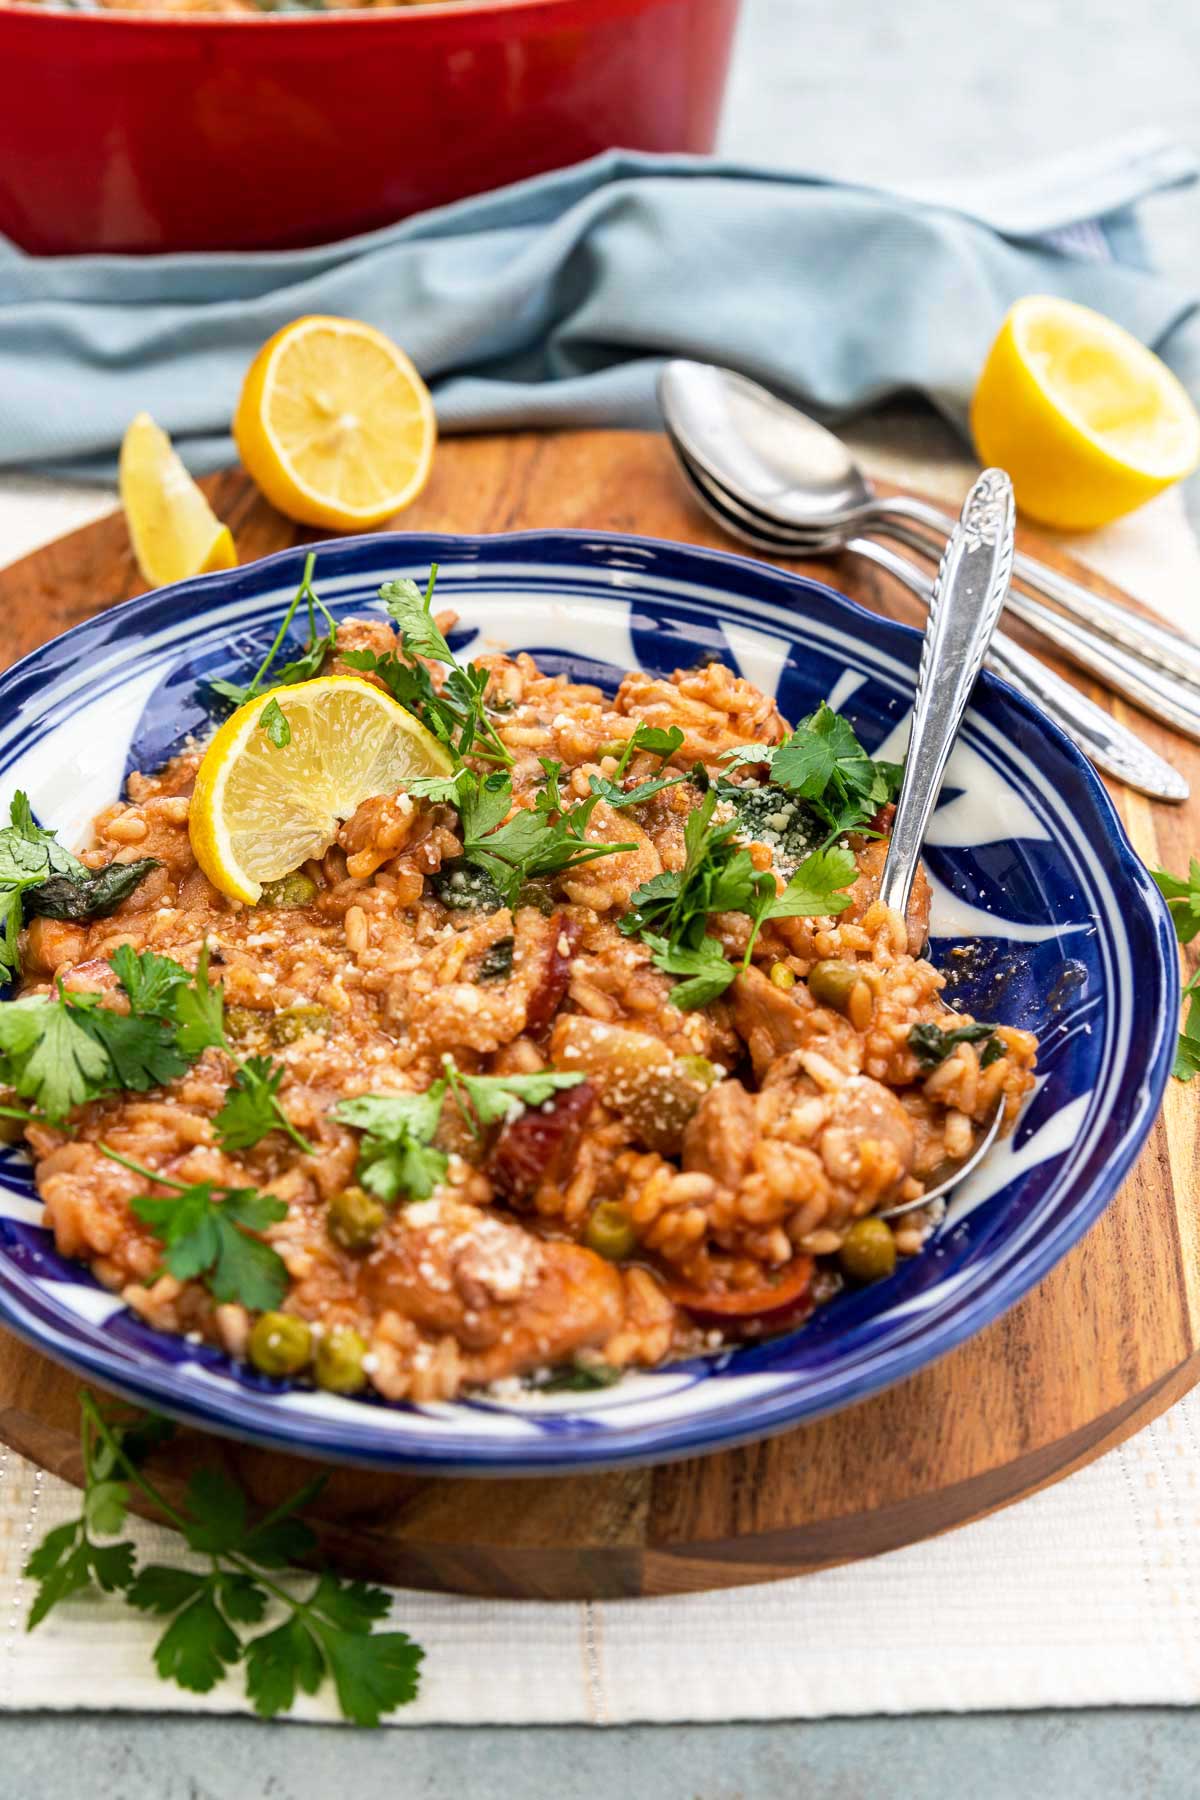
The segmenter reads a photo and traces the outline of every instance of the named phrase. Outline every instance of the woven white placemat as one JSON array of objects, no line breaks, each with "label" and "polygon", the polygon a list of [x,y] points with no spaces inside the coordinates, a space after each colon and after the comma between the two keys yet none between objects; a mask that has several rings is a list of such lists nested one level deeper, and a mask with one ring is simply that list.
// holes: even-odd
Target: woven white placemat
[{"label": "woven white placemat", "polygon": [[[674,1599],[593,1603],[476,1602],[405,1591],[394,1596],[394,1621],[426,1648],[420,1699],[388,1723],[540,1723],[717,1720],[1200,1701],[1200,1396],[1198,1392],[1116,1451],[1048,1491],[946,1537],[840,1569],[754,1588]],[[149,1653],[159,1627],[114,1602],[78,1601],[61,1607],[32,1635],[23,1629],[31,1588],[19,1572],[31,1546],[79,1506],[75,1490],[0,1449],[0,1709],[248,1711],[236,1678],[203,1698],[166,1687],[154,1676]],[[1174,494],[1073,549],[1182,625],[1200,620],[1200,553]],[[105,498],[17,479],[0,484],[0,563],[105,510]],[[953,497],[964,490],[968,473],[936,432],[913,428],[902,455],[877,427],[862,437],[877,473]],[[180,1554],[174,1534],[135,1522],[130,1531],[145,1555],[159,1560]],[[332,1707],[303,1699],[295,1716],[328,1720]]]}]

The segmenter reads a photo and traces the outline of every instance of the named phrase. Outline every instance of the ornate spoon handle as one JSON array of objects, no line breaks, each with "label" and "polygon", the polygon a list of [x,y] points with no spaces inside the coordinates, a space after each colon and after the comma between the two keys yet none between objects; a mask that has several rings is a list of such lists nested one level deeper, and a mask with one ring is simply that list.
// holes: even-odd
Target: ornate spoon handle
[{"label": "ornate spoon handle", "polygon": [[1015,509],[1011,484],[1003,470],[986,469],[970,491],[946,547],[933,588],[917,680],[910,740],[879,895],[883,904],[904,915],[932,810],[973,688],[993,636],[1009,588],[1014,546]]}]

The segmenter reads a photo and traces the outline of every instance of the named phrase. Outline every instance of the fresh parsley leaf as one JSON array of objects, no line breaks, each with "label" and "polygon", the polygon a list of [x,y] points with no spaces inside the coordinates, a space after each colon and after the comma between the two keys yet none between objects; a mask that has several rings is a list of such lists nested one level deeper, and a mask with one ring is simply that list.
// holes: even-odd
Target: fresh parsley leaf
[{"label": "fresh parsley leaf", "polygon": [[674,726],[665,729],[638,723],[630,741],[633,751],[644,751],[657,756],[664,761],[677,752],[684,744],[684,734],[681,728]]},{"label": "fresh parsley leaf", "polygon": [[1174,876],[1164,869],[1150,870],[1151,875],[1167,902],[1179,942],[1186,944],[1200,932],[1200,860],[1191,857],[1188,875],[1182,878]]},{"label": "fresh parsley leaf", "polygon": [[798,867],[782,892],[768,900],[760,915],[762,920],[790,917],[820,917],[839,914],[851,905],[851,896],[843,891],[854,883],[859,872],[852,852],[833,846],[813,851]]},{"label": "fresh parsley leaf", "polygon": [[557,1092],[575,1087],[586,1079],[585,1072],[564,1072],[548,1069],[525,1075],[470,1076],[460,1073],[451,1059],[444,1059],[451,1093],[468,1123],[484,1128],[505,1121],[524,1107],[544,1105]]},{"label": "fresh parsley leaf", "polygon": [[425,1092],[390,1095],[362,1095],[339,1102],[333,1110],[333,1117],[372,1136],[397,1142],[406,1137],[413,1137],[422,1142],[431,1142],[439,1122],[446,1089],[443,1083],[435,1082]]},{"label": "fresh parsley leaf", "polygon": [[267,1056],[257,1055],[249,1058],[238,1067],[224,1104],[216,1116],[215,1123],[221,1148],[232,1151],[250,1148],[273,1130],[282,1130],[305,1154],[313,1154],[313,1148],[289,1121],[277,1097],[285,1071]]},{"label": "fresh parsley leaf", "polygon": [[441,803],[461,807],[467,794],[473,791],[474,785],[478,779],[470,769],[463,765],[448,777],[441,776],[408,778],[405,783],[405,790],[409,795],[427,799],[435,803]]},{"label": "fresh parsley leaf", "polygon": [[682,871],[667,871],[640,885],[631,896],[631,912],[620,921],[620,929],[627,935],[651,932],[667,937],[672,944],[684,944],[696,950],[705,932],[709,914],[722,911],[749,910],[759,895],[774,891],[774,878],[768,873],[756,870],[748,851],[735,844],[736,818],[712,825],[718,795],[711,789],[698,808],[689,815],[684,828],[685,862]]},{"label": "fresh parsley leaf", "polygon": [[294,1703],[298,1690],[311,1694],[318,1691],[325,1672],[325,1661],[320,1645],[302,1616],[294,1615],[276,1628],[254,1638],[246,1650],[247,1695],[260,1716],[269,1719],[289,1710]]},{"label": "fresh parsley leaf", "polygon": [[50,1121],[60,1123],[75,1106],[122,1089],[140,1093],[178,1078],[208,1044],[224,1047],[221,991],[207,986],[207,952],[202,952],[195,978],[172,959],[119,946],[112,965],[131,1008],[127,1015],[103,1004],[100,995],[59,990],[57,998],[37,996],[0,1004],[0,1081],[34,1103]]},{"label": "fresh parsley leaf", "polygon": [[448,1092],[465,1120],[475,1133],[508,1119],[523,1106],[541,1106],[557,1092],[575,1086],[587,1078],[584,1073],[547,1070],[525,1075],[473,1076],[461,1074],[451,1058],[445,1057],[445,1075],[420,1094],[364,1095],[338,1103],[332,1116],[364,1133],[356,1173],[359,1183],[388,1202],[426,1198],[445,1177],[449,1157],[434,1144]]},{"label": "fresh parsley leaf", "polygon": [[704,1007],[726,990],[737,974],[737,967],[728,961],[720,944],[715,938],[705,935],[693,946],[681,942],[673,943],[665,937],[643,932],[644,941],[651,947],[653,964],[668,974],[687,978],[677,982],[670,994],[671,1003],[684,1010]]},{"label": "fresh parsley leaf", "polygon": [[932,1022],[913,1025],[908,1034],[908,1044],[921,1068],[931,1070],[939,1066],[958,1044],[983,1042],[994,1037],[995,1028],[987,1023],[975,1022],[947,1031]]},{"label": "fresh parsley leaf", "polygon": [[633,843],[598,843],[585,836],[599,796],[594,796],[560,812],[556,770],[538,804],[513,811],[512,780],[501,772],[477,778],[473,787],[464,787],[460,804],[465,860],[486,871],[511,906],[523,885],[540,877],[562,874],[598,858],[635,849]]},{"label": "fresh parsley leaf", "polygon": [[641,783],[627,791],[613,780],[593,774],[589,776],[589,783],[592,793],[606,800],[609,805],[618,810],[643,803],[661,791],[680,785],[690,779],[687,775],[668,777],[657,777]]},{"label": "fresh parsley leaf", "polygon": [[120,984],[130,1001],[131,1010],[138,1015],[157,1014],[174,1017],[173,995],[178,988],[188,985],[193,978],[190,972],[176,961],[148,950],[136,954],[128,944],[121,944],[114,953],[111,963]]},{"label": "fresh parsley leaf", "polygon": [[174,1025],[158,1017],[121,1013],[100,1004],[98,995],[73,995],[66,998],[69,1015],[104,1051],[108,1066],[104,1078],[105,1089],[143,1092],[169,1083],[185,1073],[190,1061],[180,1050]]},{"label": "fresh parsley leaf", "polygon": [[[476,776],[461,789],[458,802],[466,843],[475,848],[499,827],[513,807],[512,783],[508,776],[500,772],[480,777]],[[529,828],[541,832],[544,828],[536,813],[530,813],[524,822]],[[522,814],[518,813],[511,822],[518,827]]]},{"label": "fresh parsley leaf", "polygon": [[761,743],[747,743],[722,753],[720,760],[727,772],[746,766],[771,766],[778,746]]},{"label": "fresh parsley leaf", "polygon": [[752,930],[739,968],[748,968],[761,924],[774,917],[833,915],[850,905],[849,896],[840,891],[854,880],[858,871],[851,853],[834,847],[815,851],[801,864],[782,893],[776,893],[774,874],[756,869],[748,851],[736,843],[737,819],[712,824],[719,795],[712,789],[688,818],[684,832],[686,857],[682,871],[666,871],[638,887],[631,896],[632,911],[619,922],[622,932],[639,935],[650,945],[655,966],[682,978],[671,991],[672,1004],[685,1009],[704,1006],[724,992],[739,972],[706,928],[712,913],[744,912],[753,920]]},{"label": "fresh parsley leaf", "polygon": [[[203,1693],[211,1690],[241,1655],[241,1643],[218,1605],[212,1576],[197,1577],[197,1590],[176,1614],[155,1648],[154,1662],[161,1679],[173,1681],[185,1690]],[[140,1596],[136,1586],[129,1594],[131,1604],[138,1605]]]},{"label": "fresh parsley leaf", "polygon": [[102,1044],[85,1028],[82,1014],[61,997],[58,1001],[38,997],[0,1004],[0,1080],[32,1103],[52,1122],[61,1122],[73,1108],[110,1089],[112,1073],[109,1058]]},{"label": "fresh parsley leaf", "polygon": [[424,1653],[405,1632],[359,1634],[318,1624],[316,1634],[327,1659],[342,1712],[351,1722],[368,1727],[378,1726],[383,1715],[413,1700],[417,1694],[419,1668]]},{"label": "fresh parsley leaf", "polygon": [[277,748],[284,748],[291,743],[291,727],[277,700],[273,696],[262,709],[257,722],[257,729],[262,730],[272,745]]},{"label": "fresh parsley leaf", "polygon": [[208,980],[209,950],[207,942],[202,945],[193,980],[174,991],[173,999],[179,1049],[190,1060],[195,1060],[208,1048],[227,1049],[224,1025],[223,989],[220,983],[210,984]]},{"label": "fresh parsley leaf", "polygon": [[[238,684],[222,679],[212,679],[208,684],[214,693],[238,707],[253,699],[266,687],[275,688],[293,685],[313,678],[320,673],[326,658],[336,647],[336,623],[311,585],[316,553],[310,553],[306,559],[301,581],[266,657],[248,684]],[[307,603],[309,641],[306,649],[300,656],[269,673],[301,603]],[[316,613],[318,608],[323,615],[328,629],[321,635],[316,632]],[[283,737],[280,747],[289,740]]]},{"label": "fresh parsley leaf", "polygon": [[78,878],[84,877],[89,873],[79,859],[58,842],[55,832],[39,826],[35,821],[27,794],[18,789],[10,804],[10,826],[0,833],[0,866],[5,855],[14,853],[17,839],[29,846],[40,847],[50,874]]},{"label": "fresh parsley leaf", "polygon": [[110,916],[136,889],[151,872],[161,866],[157,858],[144,858],[125,863],[112,863],[96,871],[86,871],[78,877],[63,875],[55,876],[23,892],[22,905],[24,921],[39,916],[75,922],[84,922],[93,918]]},{"label": "fresh parsley leaf", "polygon": [[[343,657],[349,666],[381,678],[398,703],[414,714],[443,743],[458,764],[469,755],[510,768],[513,759],[487,715],[486,694],[491,674],[478,664],[460,665],[430,611],[438,568],[434,564],[424,593],[408,579],[385,583],[379,593],[400,633],[400,654],[381,654],[368,650],[349,652]],[[446,665],[447,672],[439,689],[421,657]]]},{"label": "fresh parsley leaf", "polygon": [[19,966],[18,936],[22,925],[39,916],[79,922],[111,914],[159,864],[156,859],[147,858],[128,863],[115,863],[94,872],[57,842],[54,832],[36,825],[27,796],[19,790],[11,802],[9,826],[0,831],[0,921],[4,930],[0,943],[0,966],[15,975]]},{"label": "fresh parsley leaf", "polygon": [[200,1554],[215,1554],[240,1547],[246,1531],[247,1509],[245,1494],[225,1472],[217,1469],[202,1469],[192,1477],[187,1488],[186,1503],[191,1522],[185,1532],[189,1547]]},{"label": "fresh parsley leaf", "polygon": [[124,1527],[130,1495],[129,1487],[126,1482],[103,1478],[90,1484],[85,1495],[84,1516],[88,1530],[103,1536],[114,1536]]},{"label": "fresh parsley leaf", "polygon": [[283,1298],[289,1285],[286,1267],[276,1251],[254,1234],[286,1216],[287,1203],[252,1188],[217,1190],[208,1182],[185,1187],[167,1199],[143,1195],[131,1200],[131,1208],[164,1247],[163,1267],[179,1281],[201,1278],[219,1304],[238,1302],[252,1311],[273,1310]]},{"label": "fresh parsley leaf", "polygon": [[1200,1072],[1200,973],[1196,973],[1188,984],[1181,997],[1184,1002],[1190,1002],[1185,1020],[1181,1026],[1173,1072],[1176,1079],[1187,1082]]},{"label": "fresh parsley leaf", "polygon": [[433,565],[424,593],[413,580],[405,578],[391,581],[382,585],[379,592],[390,617],[397,627],[404,649],[411,654],[453,666],[455,659],[448,643],[432,616],[430,608],[437,575],[437,566]]},{"label": "fresh parsley leaf", "polygon": [[780,745],[747,744],[724,754],[722,761],[728,770],[749,764],[768,764],[771,783],[806,801],[833,836],[868,825],[880,807],[897,793],[902,766],[869,758],[849,722],[824,702]]},{"label": "fresh parsley leaf", "polygon": [[361,1185],[387,1202],[427,1198],[444,1177],[448,1166],[448,1155],[432,1146],[448,1084],[439,1080],[423,1093],[388,1096],[365,1095],[340,1102],[333,1110],[332,1117],[364,1132],[356,1175]]}]

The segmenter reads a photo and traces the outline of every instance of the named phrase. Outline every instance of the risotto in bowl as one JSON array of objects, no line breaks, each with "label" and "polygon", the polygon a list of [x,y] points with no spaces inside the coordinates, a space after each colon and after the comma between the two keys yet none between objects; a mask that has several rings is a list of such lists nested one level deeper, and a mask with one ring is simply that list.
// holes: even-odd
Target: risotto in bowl
[{"label": "risotto in bowl", "polygon": [[[10,701],[0,742],[11,982],[0,1008],[0,1072],[8,1133],[0,1223],[0,1312],[14,1327],[111,1387],[194,1420],[317,1453],[382,1464],[515,1472],[651,1459],[741,1440],[859,1397],[927,1361],[1012,1303],[1096,1216],[1147,1132],[1169,1067],[1175,967],[1168,921],[1094,776],[1036,711],[985,676],[956,752],[906,919],[876,899],[910,706],[917,638],[814,584],[711,552],[570,533],[472,541],[371,538],[287,555],[129,603],[57,641],[2,678]],[[965,1161],[999,1113],[1003,1137],[948,1201],[922,1199]]]}]

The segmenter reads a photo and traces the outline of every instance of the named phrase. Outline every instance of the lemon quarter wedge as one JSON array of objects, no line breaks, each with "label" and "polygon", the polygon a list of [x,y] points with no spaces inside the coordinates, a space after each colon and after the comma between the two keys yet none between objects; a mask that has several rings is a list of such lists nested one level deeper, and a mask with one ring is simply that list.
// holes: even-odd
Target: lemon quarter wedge
[{"label": "lemon quarter wedge", "polygon": [[119,491],[139,569],[150,586],[162,586],[200,574],[236,566],[237,559],[232,533],[215,515],[206,498],[184,466],[167,435],[147,413],[138,413],[125,432],[119,459]]},{"label": "lemon quarter wedge", "polygon": [[980,458],[1009,472],[1019,507],[1032,518],[1064,531],[1097,528],[1136,508],[1173,483],[1192,473],[1200,460],[1200,419],[1185,389],[1154,353],[1113,321],[1081,305],[1051,296],[1028,296],[1012,306],[987,357],[971,403],[971,427]]},{"label": "lemon quarter wedge", "polygon": [[[339,826],[368,797],[394,793],[416,776],[450,775],[454,765],[445,749],[418,720],[377,687],[354,676],[331,676],[265,692],[239,708],[220,728],[201,761],[189,815],[192,849],[205,875],[223,893],[251,904],[258,900],[264,883],[278,879],[328,850]],[[274,701],[283,713],[290,736],[278,746],[260,724],[264,709]]]}]

